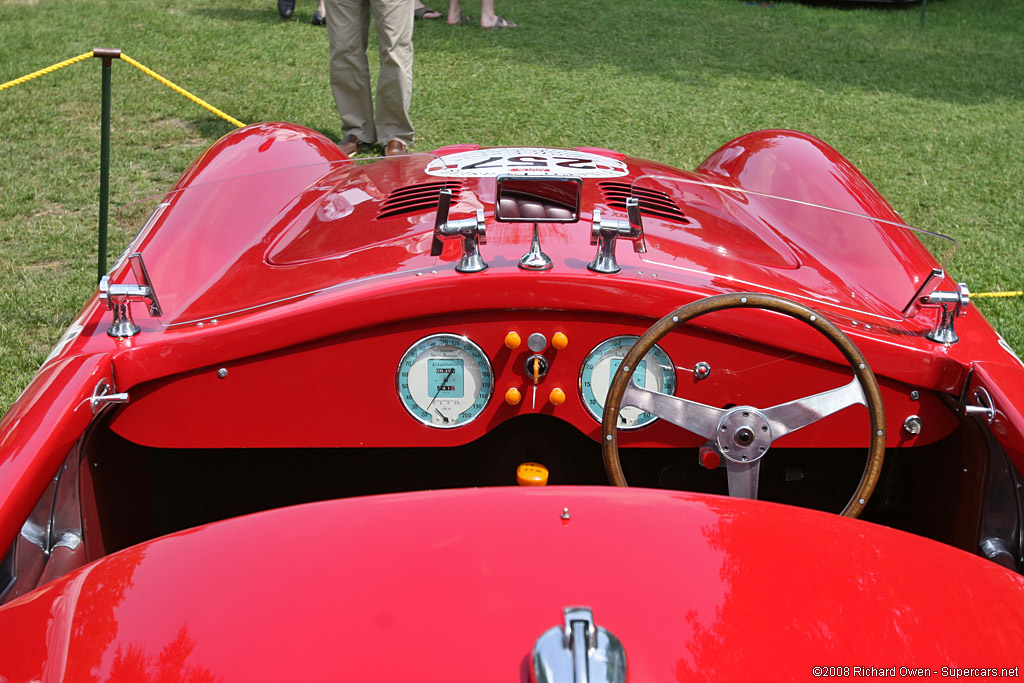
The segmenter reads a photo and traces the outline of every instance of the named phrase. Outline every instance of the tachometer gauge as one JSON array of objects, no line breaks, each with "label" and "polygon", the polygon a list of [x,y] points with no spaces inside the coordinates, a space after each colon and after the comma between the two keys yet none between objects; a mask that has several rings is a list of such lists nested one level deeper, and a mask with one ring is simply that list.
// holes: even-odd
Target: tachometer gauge
[{"label": "tachometer gauge", "polygon": [[[581,368],[579,380],[580,395],[587,410],[599,422],[602,418],[605,401],[611,380],[625,356],[638,337],[628,335],[614,337],[601,343],[588,354]],[[634,372],[633,379],[639,386],[670,395],[674,393],[676,386],[676,376],[673,364],[665,351],[655,345],[643,358]],[[619,416],[618,429],[632,429],[645,426],[657,420],[656,416],[634,407],[622,407]]]},{"label": "tachometer gauge", "polygon": [[414,418],[427,425],[439,428],[451,428],[465,425],[478,417],[488,403],[493,391],[493,372],[489,361],[481,349],[467,338],[451,334],[438,334],[423,338],[406,351],[399,365],[396,379],[398,392],[402,404]]}]

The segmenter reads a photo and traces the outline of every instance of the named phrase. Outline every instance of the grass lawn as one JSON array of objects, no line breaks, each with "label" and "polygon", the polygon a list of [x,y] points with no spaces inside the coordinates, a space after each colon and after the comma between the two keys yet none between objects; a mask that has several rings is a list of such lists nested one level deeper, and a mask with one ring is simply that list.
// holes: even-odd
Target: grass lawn
[{"label": "grass lawn", "polygon": [[[743,133],[762,128],[792,128],[819,136],[853,161],[912,225],[953,236],[963,245],[950,270],[975,292],[1024,289],[1024,188],[1024,4],[1018,0],[931,0],[923,27],[919,7],[873,8],[712,0],[498,0],[499,13],[520,23],[517,29],[487,32],[476,26],[447,27],[442,21],[417,21],[413,114],[420,152],[451,143],[602,146],[692,169],[718,146]],[[273,0],[0,0],[0,84],[97,47],[115,47],[243,122],[283,120],[304,124],[339,139],[340,125],[328,85],[326,32],[309,24],[316,1],[300,0],[293,20],[280,20]],[[99,176],[100,60],[92,59],[0,92],[0,414],[12,403],[96,285],[95,258]],[[117,207],[168,188],[202,150],[233,127],[123,62],[114,62],[110,255],[117,255],[138,222],[117,219]],[[975,301],[1018,352],[1024,351],[1024,297]],[[479,8],[466,1],[466,12],[479,19]]]}]

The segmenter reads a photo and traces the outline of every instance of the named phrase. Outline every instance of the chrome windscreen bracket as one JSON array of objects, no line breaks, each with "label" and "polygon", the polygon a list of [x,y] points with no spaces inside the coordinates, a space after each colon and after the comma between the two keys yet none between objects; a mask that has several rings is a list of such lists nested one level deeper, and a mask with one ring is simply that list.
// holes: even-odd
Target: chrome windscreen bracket
[{"label": "chrome windscreen bracket", "polygon": [[930,295],[936,290],[943,280],[945,276],[944,270],[940,268],[933,268],[911,300],[903,310],[903,316],[907,318],[913,318],[920,310]]},{"label": "chrome windscreen bracket", "polygon": [[970,301],[970,293],[966,283],[960,283],[955,291],[936,291],[945,276],[943,269],[934,268],[903,312],[905,317],[912,318],[923,308],[940,308],[939,316],[933,329],[926,334],[926,338],[939,343],[950,345],[958,342],[959,338],[954,329],[955,319],[966,316]]},{"label": "chrome windscreen bracket", "polygon": [[638,199],[630,196],[626,201],[628,221],[619,221],[602,219],[600,209],[594,209],[591,239],[591,245],[597,245],[597,252],[591,263],[587,266],[591,271],[609,274],[617,273],[621,270],[615,256],[615,245],[617,238],[621,237],[632,241],[635,253],[646,253],[646,246]]},{"label": "chrome windscreen bracket", "polygon": [[563,612],[564,624],[548,630],[538,639],[533,650],[532,661],[534,677],[537,683],[623,683],[626,678],[626,657],[624,649],[618,638],[594,622],[592,610],[587,607],[566,607]]},{"label": "chrome windscreen bracket", "polygon": [[113,322],[107,332],[109,336],[119,338],[137,335],[141,330],[134,322],[131,311],[131,302],[136,301],[147,301],[149,314],[153,317],[161,317],[162,309],[152,285],[141,254],[136,252],[129,256],[129,262],[138,284],[111,284],[108,275],[102,277],[99,284],[99,298],[105,301],[113,314]]},{"label": "chrome windscreen bracket", "polygon": [[440,189],[437,214],[436,215],[430,255],[435,257],[440,256],[443,249],[443,239],[461,237],[462,241],[462,256],[455,270],[462,273],[480,272],[487,269],[488,265],[483,260],[479,250],[479,244],[486,244],[486,231],[483,210],[477,209],[475,218],[450,221],[449,214],[452,196],[451,189]]},{"label": "chrome windscreen bracket", "polygon": [[959,338],[954,329],[954,320],[965,316],[970,302],[970,294],[966,283],[960,283],[956,291],[935,291],[926,297],[923,305],[941,308],[940,314],[935,326],[926,336],[929,340],[948,345],[958,342]]}]

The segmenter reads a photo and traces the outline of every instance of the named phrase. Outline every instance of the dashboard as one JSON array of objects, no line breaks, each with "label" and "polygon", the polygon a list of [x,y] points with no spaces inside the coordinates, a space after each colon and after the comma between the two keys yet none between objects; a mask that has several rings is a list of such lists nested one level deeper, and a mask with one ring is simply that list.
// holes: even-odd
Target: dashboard
[{"label": "dashboard", "polygon": [[[113,417],[109,426],[124,439],[146,446],[176,448],[429,447],[466,445],[521,415],[546,414],[567,423],[597,444],[608,381],[635,338],[648,328],[645,318],[575,311],[486,311],[398,322],[251,357],[232,360],[142,385],[132,390],[132,401]],[[846,385],[852,374],[847,367],[694,327],[673,332],[652,349],[633,377],[645,387],[719,407],[746,405],[765,407]],[[901,429],[906,416],[916,414],[929,428],[914,443],[938,440],[949,433],[957,422],[933,394],[882,380],[891,445],[906,445]],[[856,405],[786,437],[785,446],[863,447],[868,441],[868,413]],[[700,446],[703,439],[637,409],[625,409],[621,415],[622,446],[669,448]]]}]

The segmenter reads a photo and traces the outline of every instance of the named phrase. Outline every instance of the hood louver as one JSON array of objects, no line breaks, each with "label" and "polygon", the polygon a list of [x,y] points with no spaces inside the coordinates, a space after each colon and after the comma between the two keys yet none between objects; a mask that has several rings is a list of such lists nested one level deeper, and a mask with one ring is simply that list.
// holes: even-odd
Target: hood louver
[{"label": "hood louver", "polygon": [[459,199],[463,184],[457,181],[441,181],[436,182],[417,184],[396,189],[384,202],[377,217],[378,220],[406,214],[427,211],[435,211],[438,206],[439,191],[443,189],[451,190],[453,203]]},{"label": "hood louver", "polygon": [[639,201],[639,206],[642,213],[681,223],[690,223],[682,211],[667,193],[656,189],[636,187],[628,183],[610,181],[599,184],[604,200],[610,207],[626,211],[626,199],[635,195]]}]

